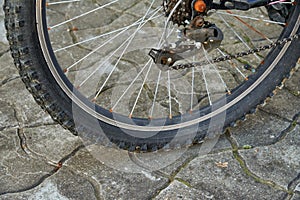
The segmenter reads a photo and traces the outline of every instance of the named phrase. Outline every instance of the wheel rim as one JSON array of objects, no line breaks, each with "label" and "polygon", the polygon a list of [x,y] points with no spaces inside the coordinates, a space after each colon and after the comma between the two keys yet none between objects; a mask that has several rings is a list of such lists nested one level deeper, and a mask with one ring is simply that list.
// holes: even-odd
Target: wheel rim
[{"label": "wheel rim", "polygon": [[[274,68],[277,63],[279,59],[274,61],[261,75],[250,87],[231,101],[227,103],[226,102],[221,106],[211,112],[210,113],[212,102],[205,105],[195,108],[194,104],[195,100],[200,99],[194,97],[198,91],[196,91],[196,83],[200,78],[197,78],[196,71],[200,69],[191,69],[185,74],[189,73],[190,76],[184,76],[180,77],[180,79],[174,79],[170,78],[175,76],[173,75],[183,75],[177,72],[173,74],[173,72],[162,72],[151,64],[152,61],[148,58],[144,61],[147,65],[143,64],[140,68],[144,70],[136,70],[136,74],[142,74],[147,78],[151,72],[156,70],[157,77],[150,81],[150,79],[141,79],[138,84],[140,86],[135,90],[131,90],[132,85],[136,83],[133,82],[125,84],[124,80],[131,78],[131,80],[137,80],[141,78],[137,76],[131,77],[131,71],[127,71],[124,76],[121,80],[120,85],[121,89],[113,89],[116,91],[107,96],[111,97],[118,94],[122,94],[121,97],[117,97],[111,105],[112,106],[101,109],[106,105],[101,105],[103,98],[99,98],[99,94],[102,93],[105,86],[103,84],[92,92],[95,96],[91,98],[90,94],[85,92],[82,88],[83,88],[89,84],[85,83],[90,80],[87,79],[91,74],[82,79],[83,78],[79,77],[80,80],[77,84],[78,76],[75,72],[84,69],[87,71],[90,69],[86,68],[79,68],[76,65],[82,64],[82,62],[86,62],[84,58],[88,58],[89,53],[86,54],[78,60],[72,64],[64,64],[64,59],[60,56],[58,52],[64,51],[64,56],[66,49],[72,49],[85,48],[79,45],[87,43],[81,43],[75,42],[76,45],[73,44],[69,45],[64,44],[61,42],[64,47],[62,48],[56,48],[55,45],[60,43],[55,44],[54,39],[50,38],[60,38],[56,35],[63,32],[71,35],[76,33],[83,28],[72,25],[66,32],[65,25],[69,26],[68,22],[72,23],[82,17],[75,19],[77,15],[76,14],[68,20],[64,21],[61,23],[57,23],[53,25],[48,28],[46,27],[45,14],[48,13],[47,15],[50,20],[48,18],[48,24],[51,24],[51,12],[55,12],[51,9],[44,10],[44,14],[42,11],[45,5],[43,1],[37,1],[37,15],[38,27],[38,31],[40,31],[40,41],[42,45],[44,54],[50,68],[52,72],[57,79],[57,81],[61,86],[64,90],[74,101],[78,105],[86,111],[97,118],[110,124],[116,125],[120,127],[129,128],[135,130],[146,130],[150,131],[165,130],[171,130],[176,128],[189,126],[211,118],[212,117],[225,111],[225,110],[238,102],[254,89],[269,73]],[[161,96],[166,96],[166,101],[165,112],[160,116],[154,117],[160,119],[155,123],[151,124],[146,127],[139,125],[137,125],[134,121],[130,120],[130,117],[136,117],[141,118],[150,116],[151,118],[154,111],[156,105],[152,103],[148,106],[146,114],[143,116],[135,115],[137,116],[132,115],[135,113],[144,113],[142,112],[137,112],[138,108],[137,106],[139,99],[134,97],[131,102],[129,101],[125,102],[125,104],[130,104],[131,108],[128,113],[127,110],[121,112],[116,109],[118,105],[124,97],[123,94],[128,93],[130,94],[129,97],[136,96],[141,96],[147,81],[151,83],[152,90],[155,95],[153,95],[153,99],[156,100],[161,97],[158,95],[160,89],[163,92]],[[208,80],[206,77],[205,70],[210,71],[210,67],[217,72],[217,69],[228,69],[232,70],[232,65],[230,69],[230,63],[223,63],[227,68],[220,66],[211,65],[207,68],[202,67],[199,73],[198,77],[202,74],[202,80],[197,86],[200,87],[199,85],[206,90],[206,102],[211,102],[218,99],[224,97],[226,90],[229,91],[239,86],[239,84],[229,87],[228,88],[227,80],[225,81],[219,73],[213,76]],[[182,83],[186,84],[186,77],[191,81],[187,83],[190,87],[182,87],[181,91],[192,93],[180,98],[188,102],[185,107],[183,105],[182,111],[177,114],[174,110],[174,106],[172,106],[172,100],[176,95],[172,94],[172,87],[177,86],[175,83]],[[123,28],[129,26],[124,26],[120,28],[115,28],[120,31],[115,33],[119,33],[125,30],[127,30],[120,35],[120,41],[113,41],[116,46],[113,50],[109,49],[108,52],[118,52],[115,50],[119,50],[123,53],[123,50],[117,48],[120,47],[124,47],[127,51],[126,47],[127,45],[126,41],[130,41],[130,35],[134,35],[134,39],[139,38],[146,38],[144,37],[138,37],[135,35],[140,34],[140,30],[135,33],[136,29],[132,30],[126,29]],[[125,60],[125,56],[122,56],[123,59],[108,57],[103,60],[110,63],[107,66],[120,70],[123,66],[117,68],[121,61]],[[94,53],[89,56],[95,56],[95,58],[99,58],[101,55],[98,54],[98,50],[105,46],[104,43],[108,43],[112,41],[111,38],[116,39],[113,35],[112,37],[96,44],[97,47],[89,51]],[[219,78],[217,86],[221,85],[220,91],[216,91],[215,97],[213,98],[212,92],[208,92],[209,88],[207,87],[214,87],[217,85],[210,86],[207,81],[215,80]],[[76,92],[78,91],[73,89],[69,90],[73,86],[66,85],[66,81],[62,79],[62,73],[67,71],[66,75],[72,84],[77,88],[80,94]],[[246,72],[250,74],[245,74],[244,75],[239,66],[235,67],[236,73],[239,73],[242,78],[248,77],[258,68],[252,68],[253,71],[250,73],[247,70]],[[68,3],[64,1],[62,5],[68,6],[81,3],[85,4],[89,1],[84,1],[85,3],[78,1],[71,1]],[[221,49],[222,45],[219,50],[217,49],[213,52],[201,56],[206,58],[211,56],[218,51],[222,55],[225,51]],[[97,9],[101,10],[101,7],[105,8],[111,6],[118,1],[112,1],[114,2],[107,3],[100,6],[98,5]],[[156,12],[159,13],[159,9],[155,10],[146,9],[146,13],[150,16],[157,16],[155,15],[150,15]],[[216,14],[223,17],[219,18],[223,21],[224,28],[229,23],[225,20],[225,14]],[[242,45],[248,48],[248,44],[243,43],[240,35],[235,35],[240,42],[238,45]],[[282,55],[284,54],[289,45],[288,42],[282,49],[280,53]],[[104,82],[107,84],[109,80],[107,77],[112,77],[114,72],[112,73],[109,72]],[[91,68],[93,72],[99,70],[99,66],[104,66],[104,64],[98,64],[97,68]],[[49,39],[52,41],[52,47],[49,47],[48,40],[48,34],[50,35]],[[153,28],[149,29],[141,29],[146,30],[152,34],[154,34],[156,31],[153,32]],[[95,9],[89,9],[89,12],[94,14],[97,13]],[[65,68],[61,68],[61,72],[56,68],[59,66],[69,66]],[[126,32],[127,35],[129,32],[129,37],[121,37],[121,35]],[[166,85],[157,87],[162,81],[165,81]],[[92,81],[87,88],[88,88],[87,92],[91,92],[89,90],[90,85],[96,84]],[[274,39],[278,38],[281,31],[277,32],[277,37],[273,37],[270,39]],[[257,65],[263,60],[260,59],[251,63],[257,63]],[[84,100],[82,100],[84,96],[91,100],[91,102]],[[194,112],[190,114],[185,114],[188,110],[193,110]],[[57,31],[55,29],[56,27],[65,27],[60,30]],[[296,26],[291,34],[292,36],[297,30]],[[230,29],[233,34],[236,30],[233,31],[231,26],[226,28]],[[200,116],[200,112],[205,113],[208,115]],[[129,55],[132,51],[131,49],[128,53],[128,57],[136,55]],[[141,25],[140,21],[139,24],[131,25],[137,27]],[[55,61],[54,56],[58,59],[58,63],[54,62]],[[162,118],[168,116],[167,118],[173,116],[175,116],[170,119]],[[54,4],[48,4],[48,6],[58,6]],[[103,34],[111,33],[111,29]],[[84,67],[91,65],[86,63],[86,65],[80,65]],[[77,67],[73,74],[71,69],[75,68]],[[105,37],[101,34],[95,37]],[[237,20],[240,21],[241,19],[240,14]],[[223,90],[223,94],[217,94],[222,90]],[[258,55],[253,55],[257,60]],[[77,77],[72,81],[72,76]],[[86,38],[81,40],[82,42],[87,40]],[[112,109],[114,111],[111,113],[108,111]],[[162,76],[166,76],[166,79],[161,78]],[[224,39],[224,46],[226,46],[226,42]],[[269,41],[266,38],[263,42]],[[130,45],[135,44],[131,41]],[[143,18],[138,18],[143,20],[147,17]],[[86,33],[89,30],[84,29]],[[160,39],[155,38],[157,39],[159,44]],[[95,42],[95,39],[89,40]],[[262,41],[257,40],[259,44]],[[235,15],[230,17],[238,17]],[[295,25],[299,26],[299,22]],[[257,35],[261,37],[261,33]],[[147,43],[143,43],[144,47]],[[51,48],[54,48],[53,53]],[[95,104],[100,104],[99,107]],[[75,54],[73,51],[71,55]],[[250,40],[255,41],[253,38]],[[134,51],[137,50],[133,47]],[[155,4],[151,4],[152,7]],[[137,19],[132,21],[138,21]],[[276,27],[280,27],[277,24]],[[160,30],[159,28],[154,30]],[[162,29],[163,32],[166,29]],[[47,32],[44,30],[50,30]],[[125,45],[119,45],[120,43]],[[109,61],[110,58],[113,61]],[[244,63],[241,60],[240,63]],[[251,64],[251,66],[256,66],[252,64]],[[81,71],[79,75],[82,75]],[[177,81],[181,79],[181,82]],[[97,101],[98,97],[100,101]],[[189,116],[187,117],[181,117],[183,116]],[[247,81],[241,82],[246,83]],[[119,92],[121,91],[126,91],[125,92]],[[160,17],[163,19],[165,17]],[[248,26],[250,24],[247,22]],[[98,49],[101,45],[102,47]],[[266,51],[265,55],[268,53]],[[110,101],[112,99],[107,99]],[[150,121],[155,121],[154,119]],[[95,26],[96,28],[99,26]],[[253,31],[257,33],[257,31]],[[105,70],[107,70],[106,66]],[[202,98],[200,94],[201,99]],[[180,120],[177,119],[180,118]],[[163,121],[163,123],[160,122]]]}]

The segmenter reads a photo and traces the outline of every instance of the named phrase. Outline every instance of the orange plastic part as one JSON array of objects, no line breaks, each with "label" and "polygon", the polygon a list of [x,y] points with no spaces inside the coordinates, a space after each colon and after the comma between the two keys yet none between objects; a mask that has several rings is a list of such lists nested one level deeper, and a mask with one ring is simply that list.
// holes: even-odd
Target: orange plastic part
[{"label": "orange plastic part", "polygon": [[198,12],[205,12],[206,10],[206,3],[202,0],[197,0],[194,4],[194,9]]}]

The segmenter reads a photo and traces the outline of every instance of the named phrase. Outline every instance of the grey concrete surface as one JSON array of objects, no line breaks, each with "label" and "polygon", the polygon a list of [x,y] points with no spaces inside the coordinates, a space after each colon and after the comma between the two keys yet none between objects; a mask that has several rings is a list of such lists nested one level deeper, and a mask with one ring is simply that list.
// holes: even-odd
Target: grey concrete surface
[{"label": "grey concrete surface", "polygon": [[0,199],[62,200],[75,199],[203,199],[300,199],[300,86],[300,71],[296,72],[286,83],[284,87],[263,107],[259,107],[255,115],[247,116],[246,121],[238,123],[236,127],[230,129],[221,137],[212,152],[207,155],[199,155],[201,145],[196,145],[187,149],[159,152],[148,154],[134,154],[106,147],[91,146],[85,147],[82,141],[52,121],[50,117],[40,109],[22,83],[11,59],[7,42],[2,36],[3,30],[3,14],[0,10],[1,29],[0,53]]}]

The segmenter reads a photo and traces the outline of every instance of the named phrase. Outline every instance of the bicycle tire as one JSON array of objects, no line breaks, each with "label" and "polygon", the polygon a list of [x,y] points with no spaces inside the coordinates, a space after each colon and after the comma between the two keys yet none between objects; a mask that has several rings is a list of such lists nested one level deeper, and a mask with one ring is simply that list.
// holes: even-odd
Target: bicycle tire
[{"label": "bicycle tire", "polygon": [[[49,62],[45,55],[45,49],[50,49],[47,53],[54,63],[55,61],[48,36],[44,35],[44,41],[41,41],[41,32],[36,25],[40,23],[47,23],[37,18],[37,5],[39,1],[31,0],[5,0],[4,6],[5,16],[5,25],[13,59],[24,83],[39,105],[52,116],[54,120],[76,135],[80,134],[84,137],[90,137],[103,143],[107,142],[106,137],[111,142],[123,149],[132,150],[153,151],[162,148],[171,142],[173,146],[188,145],[202,141],[207,133],[212,118],[217,116],[221,113],[225,112],[226,116],[222,125],[222,129],[231,125],[236,121],[243,118],[247,114],[251,112],[268,97],[272,96],[274,91],[290,73],[298,59],[300,55],[300,40],[296,39],[281,46],[274,47],[259,68],[259,71],[246,82],[233,90],[231,95],[226,96],[226,103],[222,102],[215,102],[216,109],[212,112],[212,107],[206,107],[191,114],[183,115],[177,117],[151,120],[154,126],[149,126],[149,119],[137,118],[131,118],[113,113],[106,109],[96,106],[79,93],[63,74],[62,70],[56,69],[56,76],[60,77],[63,83],[71,92],[69,95],[63,88],[49,67]],[[296,34],[300,34],[300,7],[299,2],[297,0],[287,26],[281,34],[280,38],[286,38]],[[100,119],[88,112],[89,107],[93,109],[103,117]],[[45,1],[40,1],[42,6],[45,6]],[[151,134],[151,138],[146,136]],[[43,49],[43,45],[47,46]],[[154,125],[158,124],[158,128]]]}]

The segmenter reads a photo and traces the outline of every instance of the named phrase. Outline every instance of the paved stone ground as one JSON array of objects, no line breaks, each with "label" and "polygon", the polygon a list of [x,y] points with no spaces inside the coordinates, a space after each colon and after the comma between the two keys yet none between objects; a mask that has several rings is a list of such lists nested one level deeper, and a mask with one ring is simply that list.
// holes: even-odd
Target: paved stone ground
[{"label": "paved stone ground", "polygon": [[[271,101],[265,106],[259,108],[255,115],[248,116],[246,121],[229,130],[221,138],[211,153],[202,157],[199,153],[201,145],[197,145],[187,149],[149,154],[133,154],[104,147],[85,147],[80,139],[74,136],[52,121],[50,117],[39,108],[20,80],[19,76],[13,65],[8,48],[7,42],[3,37],[3,13],[1,13],[0,44],[0,178],[0,199],[53,199],[57,200],[78,199],[243,199],[300,199],[300,108],[300,72],[296,72],[292,77]],[[145,162],[157,167],[157,169],[146,167]],[[91,148],[97,148],[98,156],[92,153]]]}]

